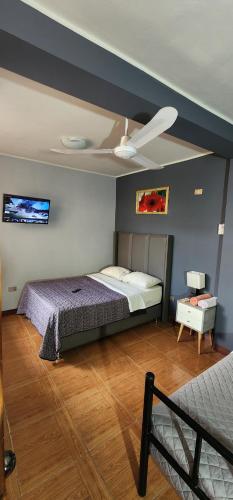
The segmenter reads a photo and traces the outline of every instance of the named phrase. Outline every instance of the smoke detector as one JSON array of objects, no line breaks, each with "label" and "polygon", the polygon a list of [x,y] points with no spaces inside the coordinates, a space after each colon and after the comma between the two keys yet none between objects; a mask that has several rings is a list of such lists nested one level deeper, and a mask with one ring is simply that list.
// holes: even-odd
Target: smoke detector
[{"label": "smoke detector", "polygon": [[82,137],[70,136],[64,136],[60,138],[62,143],[66,148],[78,150],[81,149],[85,149],[87,146],[87,141],[86,139]]}]

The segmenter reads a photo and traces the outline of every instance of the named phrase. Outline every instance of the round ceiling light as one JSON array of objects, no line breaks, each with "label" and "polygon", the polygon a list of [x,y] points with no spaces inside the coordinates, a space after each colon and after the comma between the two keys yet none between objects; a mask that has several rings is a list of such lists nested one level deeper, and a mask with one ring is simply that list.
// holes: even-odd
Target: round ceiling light
[{"label": "round ceiling light", "polygon": [[85,138],[73,136],[64,136],[60,138],[62,143],[66,148],[73,149],[78,149],[76,150],[85,149],[87,146],[87,141]]}]

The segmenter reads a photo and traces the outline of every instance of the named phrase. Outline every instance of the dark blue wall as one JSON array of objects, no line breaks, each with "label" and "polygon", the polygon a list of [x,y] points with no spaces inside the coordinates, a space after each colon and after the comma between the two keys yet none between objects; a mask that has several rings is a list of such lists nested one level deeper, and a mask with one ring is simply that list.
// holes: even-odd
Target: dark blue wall
[{"label": "dark blue wall", "polygon": [[19,0],[0,0],[0,45],[2,49],[0,53],[0,66],[31,79],[109,110],[136,120],[145,124],[162,106],[175,106],[179,113],[178,118],[170,130],[169,134],[205,148],[227,158],[233,158],[233,125],[193,102],[128,62],[74,32]]},{"label": "dark blue wall", "polygon": [[[116,226],[117,230],[138,232],[165,233],[174,235],[174,245],[171,295],[176,297],[187,293],[185,282],[185,271],[190,270],[195,270],[207,273],[207,288],[214,294],[218,277],[217,266],[219,259],[220,238],[217,233],[218,225],[221,221],[225,175],[226,169],[226,161],[213,156],[209,156],[169,166],[159,171],[147,171],[123,177],[117,179],[117,193]],[[169,215],[135,215],[135,192],[139,189],[149,188],[170,185]],[[204,188],[204,196],[194,196],[194,189],[199,187]]]},{"label": "dark blue wall", "polygon": [[231,159],[231,163],[229,177],[225,224],[225,234],[223,240],[222,252],[220,269],[220,273],[218,293],[218,312],[216,324],[216,336],[220,345],[225,347],[228,349],[233,350],[233,278],[233,264],[232,266],[233,258],[233,162]]}]

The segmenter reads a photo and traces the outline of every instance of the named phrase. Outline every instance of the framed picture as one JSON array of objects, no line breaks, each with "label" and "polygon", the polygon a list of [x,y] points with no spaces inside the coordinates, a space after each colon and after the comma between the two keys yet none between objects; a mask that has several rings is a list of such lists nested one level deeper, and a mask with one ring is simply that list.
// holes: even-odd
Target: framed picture
[{"label": "framed picture", "polygon": [[136,214],[157,214],[166,215],[168,212],[169,188],[170,187],[161,187],[157,188],[148,189],[140,190],[136,191]]}]

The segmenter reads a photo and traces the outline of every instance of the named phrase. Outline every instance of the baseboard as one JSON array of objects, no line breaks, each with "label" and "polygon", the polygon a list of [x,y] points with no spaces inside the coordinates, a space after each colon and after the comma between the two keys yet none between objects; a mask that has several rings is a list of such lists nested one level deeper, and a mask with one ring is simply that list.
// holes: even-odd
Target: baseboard
[{"label": "baseboard", "polygon": [[17,310],[18,309],[12,309],[10,310],[2,311],[2,316],[6,316],[16,314]]},{"label": "baseboard", "polygon": [[215,351],[216,351],[224,355],[228,355],[231,351],[228,349],[224,347],[219,345],[215,345],[214,347]]}]

